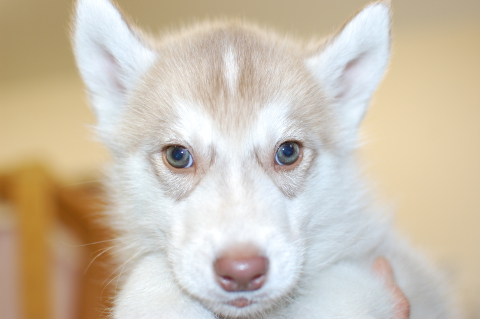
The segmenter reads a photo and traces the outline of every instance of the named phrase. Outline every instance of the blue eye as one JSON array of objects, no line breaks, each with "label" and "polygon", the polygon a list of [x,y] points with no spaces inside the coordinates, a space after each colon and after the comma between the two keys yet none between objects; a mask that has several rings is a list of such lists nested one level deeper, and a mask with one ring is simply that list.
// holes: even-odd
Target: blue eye
[{"label": "blue eye", "polygon": [[300,155],[300,149],[299,145],[295,142],[286,142],[282,144],[281,144],[276,153],[275,159],[278,164],[281,165],[290,165],[295,163],[298,159]]},{"label": "blue eye", "polygon": [[193,164],[193,158],[188,150],[182,146],[175,145],[177,146],[171,146],[166,149],[166,160],[172,167],[177,168],[187,168],[192,166]]}]

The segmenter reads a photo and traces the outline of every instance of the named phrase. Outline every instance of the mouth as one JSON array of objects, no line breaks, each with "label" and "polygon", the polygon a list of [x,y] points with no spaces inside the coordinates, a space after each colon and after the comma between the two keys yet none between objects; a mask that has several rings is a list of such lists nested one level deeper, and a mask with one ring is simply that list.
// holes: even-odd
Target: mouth
[{"label": "mouth", "polygon": [[254,302],[245,298],[239,298],[229,302],[228,304],[238,308],[243,308],[250,305],[254,303]]}]

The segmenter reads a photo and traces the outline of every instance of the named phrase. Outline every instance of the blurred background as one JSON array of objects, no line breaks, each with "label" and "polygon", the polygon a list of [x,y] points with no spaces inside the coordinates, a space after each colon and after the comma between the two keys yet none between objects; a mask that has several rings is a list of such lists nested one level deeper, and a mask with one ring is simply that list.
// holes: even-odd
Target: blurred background
[{"label": "blurred background", "polygon": [[[89,126],[95,122],[85,97],[83,85],[76,71],[68,37],[72,5],[71,0],[0,0],[0,319],[29,318],[99,318],[111,295],[109,285],[115,279],[103,254],[89,265],[93,257],[108,249],[108,244],[84,245],[109,239],[109,234],[94,221],[101,206],[101,191],[97,183],[100,169],[109,160],[106,152],[95,140]],[[379,190],[381,200],[396,211],[395,221],[400,231],[439,265],[453,283],[460,303],[470,319],[480,317],[480,0],[393,0],[393,51],[389,71],[376,94],[362,129],[363,146],[360,155],[365,164],[365,172]],[[143,28],[153,33],[162,28],[172,28],[200,19],[221,16],[240,16],[252,21],[303,37],[327,35],[343,24],[350,15],[366,4],[367,0],[242,0],[117,0],[119,6]]]}]

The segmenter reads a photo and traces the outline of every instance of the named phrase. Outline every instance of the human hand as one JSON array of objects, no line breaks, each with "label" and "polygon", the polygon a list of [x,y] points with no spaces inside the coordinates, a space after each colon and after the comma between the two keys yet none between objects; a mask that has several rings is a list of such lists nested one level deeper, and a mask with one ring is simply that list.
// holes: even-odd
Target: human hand
[{"label": "human hand", "polygon": [[383,257],[379,257],[374,263],[374,271],[383,278],[387,287],[393,294],[393,299],[395,303],[394,310],[394,315],[393,319],[410,319],[410,305],[408,300],[405,295],[398,286],[395,280],[394,274],[389,262]]}]

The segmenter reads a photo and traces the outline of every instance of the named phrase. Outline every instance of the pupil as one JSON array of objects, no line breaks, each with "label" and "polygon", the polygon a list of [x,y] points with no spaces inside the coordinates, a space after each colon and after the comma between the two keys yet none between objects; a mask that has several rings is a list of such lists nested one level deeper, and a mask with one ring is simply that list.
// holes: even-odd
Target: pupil
[{"label": "pupil", "polygon": [[290,143],[286,144],[282,147],[282,152],[285,157],[291,157],[294,153],[294,148],[292,144]]},{"label": "pupil", "polygon": [[173,150],[171,155],[174,160],[178,161],[182,159],[184,157],[185,149],[180,147],[175,147]]}]

